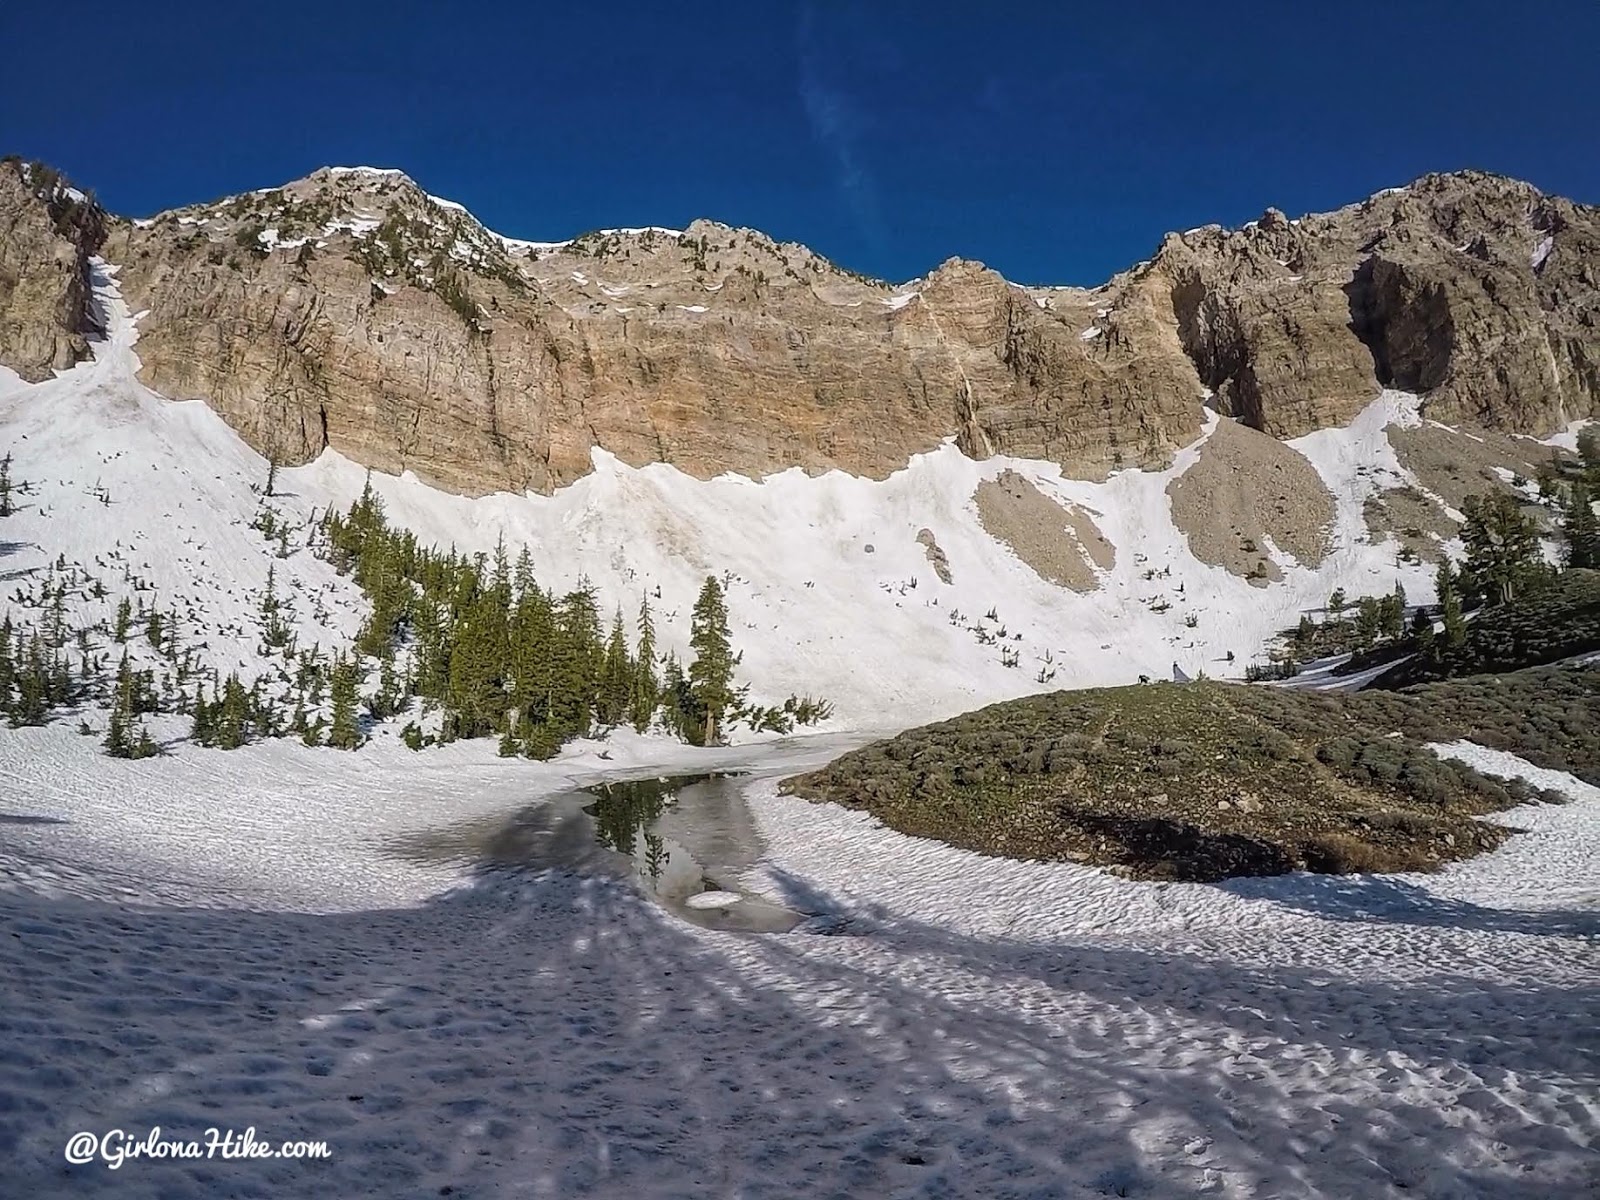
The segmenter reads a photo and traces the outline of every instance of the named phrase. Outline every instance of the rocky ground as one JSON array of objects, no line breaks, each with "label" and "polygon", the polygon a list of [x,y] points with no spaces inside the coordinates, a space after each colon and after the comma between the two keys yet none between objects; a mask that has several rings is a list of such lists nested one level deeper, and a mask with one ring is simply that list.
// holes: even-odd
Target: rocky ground
[{"label": "rocky ground", "polygon": [[1097,570],[1108,570],[1115,564],[1115,550],[1101,534],[1090,516],[1082,510],[1055,502],[1015,471],[1003,471],[997,478],[980,483],[973,497],[984,528],[1045,580],[1085,593],[1098,586]]},{"label": "rocky ground", "polygon": [[1201,449],[1197,463],[1168,486],[1174,523],[1185,534],[1196,557],[1262,585],[1282,577],[1268,545],[1314,567],[1325,555],[1334,514],[1334,499],[1309,461],[1275,439],[1232,421],[1222,421]]}]

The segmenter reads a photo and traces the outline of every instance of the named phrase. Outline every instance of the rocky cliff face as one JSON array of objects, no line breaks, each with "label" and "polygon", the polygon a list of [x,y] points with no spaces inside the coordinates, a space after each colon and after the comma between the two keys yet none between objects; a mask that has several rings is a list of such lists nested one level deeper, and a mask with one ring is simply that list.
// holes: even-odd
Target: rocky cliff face
[{"label": "rocky cliff face", "polygon": [[1267,432],[1288,437],[1349,419],[1369,399],[1375,384],[1426,394],[1430,417],[1541,435],[1596,411],[1600,401],[1600,210],[1543,194],[1527,184],[1475,171],[1428,177],[1335,212],[1291,221],[1275,209],[1235,233],[1212,227],[1166,238],[1150,269],[1169,276],[1182,339],[1220,408]]},{"label": "rocky cliff face", "polygon": [[[564,243],[526,243],[493,235],[458,206],[430,197],[399,172],[329,169],[287,186],[111,226],[103,248],[141,320],[139,350],[147,383],[170,397],[206,399],[260,451],[297,463],[330,446],[385,472],[408,469],[454,491],[549,490],[584,474],[597,445],[634,464],[663,460],[702,477],[729,470],[759,475],[792,466],[882,476],[950,436],[974,457],[1002,453],[1056,461],[1075,476],[1097,477],[1120,466],[1159,466],[1199,433],[1202,399],[1280,438],[1349,419],[1387,385],[1426,392],[1433,415],[1539,434],[1600,410],[1600,214],[1497,176],[1437,175],[1331,214],[1292,221],[1273,211],[1238,232],[1212,227],[1166,238],[1153,259],[1095,289],[1018,287],[978,264],[953,260],[903,288],[849,273],[803,247],[705,221],[684,230],[599,231]],[[30,367],[74,354],[71,288],[7,306],[4,278],[20,278],[11,295],[35,296],[53,261],[80,263],[89,240],[47,236],[49,206],[25,186],[0,187],[0,231],[0,298],[0,360]]]},{"label": "rocky cliff face", "polygon": [[105,215],[92,200],[47,168],[13,158],[0,160],[0,362],[33,383],[48,376],[52,369],[67,368],[87,355],[87,337],[97,325],[90,306],[89,261],[105,236]]}]

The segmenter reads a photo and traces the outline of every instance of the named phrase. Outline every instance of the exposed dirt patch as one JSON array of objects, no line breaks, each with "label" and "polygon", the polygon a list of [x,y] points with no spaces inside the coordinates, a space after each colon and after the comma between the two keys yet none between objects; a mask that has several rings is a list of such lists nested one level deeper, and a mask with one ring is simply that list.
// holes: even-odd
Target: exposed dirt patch
[{"label": "exposed dirt patch", "polygon": [[1114,563],[1114,547],[1104,538],[1087,512],[1056,503],[1020,474],[1007,470],[994,480],[981,482],[974,496],[984,530],[1010,548],[1025,563],[1046,580],[1079,592],[1090,592],[1100,585],[1095,568],[1109,569]]},{"label": "exposed dirt patch", "polygon": [[1550,462],[1550,450],[1532,442],[1489,431],[1457,431],[1428,423],[1410,428],[1391,426],[1386,432],[1402,466],[1416,477],[1420,485],[1460,512],[1467,498],[1493,490],[1510,490],[1495,468],[1507,470],[1533,480],[1540,466]]},{"label": "exposed dirt patch", "polygon": [[1085,510],[1068,506],[1065,510],[1069,526],[1078,540],[1080,547],[1097,567],[1103,570],[1109,570],[1115,565],[1115,549],[1103,535]]},{"label": "exposed dirt patch", "polygon": [[1415,488],[1405,486],[1385,490],[1368,498],[1363,509],[1365,522],[1375,541],[1391,534],[1413,556],[1425,562],[1438,562],[1442,555],[1440,543],[1459,533],[1460,525],[1435,501]]},{"label": "exposed dirt patch", "polygon": [[946,585],[951,584],[953,578],[947,557],[937,542],[931,529],[925,528],[918,531],[916,541],[923,546],[925,553],[939,580]]},{"label": "exposed dirt patch", "polygon": [[1276,439],[1230,420],[1223,420],[1202,447],[1198,462],[1168,486],[1175,525],[1187,536],[1191,551],[1201,561],[1220,566],[1261,586],[1282,576],[1266,552],[1265,539],[1306,565],[1317,565],[1327,552],[1329,532],[1335,515],[1334,499],[1309,461]]}]

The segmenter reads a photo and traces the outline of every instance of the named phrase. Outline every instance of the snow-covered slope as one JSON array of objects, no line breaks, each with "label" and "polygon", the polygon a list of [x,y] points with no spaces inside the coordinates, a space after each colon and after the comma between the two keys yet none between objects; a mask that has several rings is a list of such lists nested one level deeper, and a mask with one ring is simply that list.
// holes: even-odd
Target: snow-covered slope
[{"label": "snow-covered slope", "polygon": [[[1196,560],[1172,518],[1166,487],[1193,464],[1216,422],[1164,472],[1120,471],[1101,484],[1067,479],[1051,464],[1004,458],[975,462],[950,445],[920,457],[881,483],[836,472],[813,478],[796,469],[758,482],[732,475],[702,482],[663,464],[634,469],[597,450],[594,473],[549,497],[499,494],[472,500],[439,492],[411,476],[370,478],[392,521],[437,544],[490,552],[502,537],[513,558],[526,545],[542,582],[565,587],[586,576],[597,586],[604,612],[618,604],[629,618],[649,594],[666,648],[686,651],[689,609],[706,574],[724,576],[741,673],[758,701],[807,692],[833,701],[836,727],[896,728],[1035,690],[1167,678],[1175,661],[1188,674],[1237,675],[1268,639],[1341,586],[1352,596],[1389,591],[1398,580],[1416,600],[1430,593],[1427,568],[1398,562],[1395,544],[1369,540],[1361,504],[1375,489],[1410,482],[1383,437],[1388,422],[1416,422],[1414,398],[1386,392],[1349,429],[1322,431],[1292,443],[1320,472],[1338,502],[1331,552],[1315,570],[1266,545],[1286,578],[1266,589]],[[13,477],[30,485],[21,508],[3,527],[8,549],[0,568],[19,587],[58,560],[144,587],[154,606],[175,610],[207,661],[222,671],[258,672],[261,601],[271,567],[301,647],[342,648],[359,624],[362,599],[305,545],[316,513],[354,501],[369,474],[331,450],[306,467],[278,472],[275,497],[261,495],[269,467],[202,404],[165,402],[137,382],[137,320],[125,311],[108,266],[97,289],[110,333],[92,361],[41,385],[0,385],[0,437],[13,454]],[[1010,470],[1090,514],[1117,554],[1094,591],[1078,594],[1046,581],[985,530],[973,499],[978,484]],[[916,535],[929,528],[948,559],[952,582],[941,583]],[[265,506],[292,531],[280,540],[253,527]]]},{"label": "snow-covered slope", "polygon": [[[15,511],[0,527],[0,610],[26,619],[30,604],[62,564],[78,570],[84,584],[70,591],[66,608],[74,625],[111,619],[120,596],[134,598],[178,621],[181,646],[195,651],[199,662],[224,674],[237,670],[247,681],[263,673],[260,606],[271,571],[284,618],[301,646],[340,650],[357,630],[365,605],[358,589],[305,547],[308,506],[298,497],[265,498],[268,466],[201,402],[169,403],[137,382],[136,325],[118,296],[114,267],[98,266],[96,294],[108,332],[91,361],[34,386],[0,378],[0,453],[10,453]],[[264,509],[272,509],[294,527],[283,544],[254,527]],[[141,635],[128,640],[135,661],[150,655]]]},{"label": "snow-covered slope", "polygon": [[[460,743],[418,758],[391,744],[351,755],[281,742],[139,762],[114,761],[58,725],[0,737],[0,794],[19,795],[0,834],[0,1026],[0,1193],[9,1196],[569,1196],[1224,1197],[1509,1198],[1591,1197],[1596,1183],[1596,859],[1600,788],[1462,743],[1440,751],[1565,791],[1573,803],[1518,808],[1503,818],[1529,830],[1498,851],[1431,876],[1289,876],[1216,886],[1127,881],[1086,866],[992,860],[881,829],[865,814],[776,795],[770,778],[743,780],[767,845],[761,889],[842,922],[846,936],[720,934],[677,921],[620,881],[547,872],[485,874],[400,860],[387,849],[401,834],[514,815],[531,800],[605,768],[796,770],[804,746],[661,752],[630,735],[610,762],[583,746],[556,764],[495,759],[489,743]],[[261,1141],[325,1140],[329,1160],[63,1162],[75,1131],[143,1137],[153,1124],[177,1140],[253,1125]]]}]

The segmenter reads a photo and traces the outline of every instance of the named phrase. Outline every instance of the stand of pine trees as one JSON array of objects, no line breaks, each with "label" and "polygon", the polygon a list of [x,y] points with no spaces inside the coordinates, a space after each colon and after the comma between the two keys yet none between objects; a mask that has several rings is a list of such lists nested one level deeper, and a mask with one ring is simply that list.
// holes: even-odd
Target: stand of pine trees
[{"label": "stand of pine trees", "polygon": [[[535,581],[526,549],[512,567],[502,547],[491,557],[422,548],[410,532],[391,530],[370,487],[346,514],[330,512],[311,526],[314,548],[357,582],[372,607],[349,654],[330,657],[318,646],[297,650],[293,606],[271,565],[256,606],[262,671],[247,680],[201,668],[201,644],[186,636],[178,610],[161,608],[150,585],[123,567],[124,595],[64,557],[14,590],[0,616],[0,714],[13,726],[46,724],[57,715],[103,704],[109,717],[102,744],[111,757],[141,758],[160,753],[144,722],[151,713],[189,715],[195,743],[230,750],[262,738],[298,736],[307,744],[354,750],[365,740],[367,725],[403,714],[418,700],[424,714],[438,713],[437,735],[425,735],[416,719],[401,734],[412,748],[469,737],[498,737],[503,754],[550,758],[569,740],[625,725],[644,733],[657,724],[695,744],[719,743],[741,721],[753,729],[786,732],[829,716],[827,702],[791,696],[782,706],[755,707],[733,677],[740,657],[731,647],[725,598],[717,579],[707,578],[692,619],[693,660],[685,667],[658,654],[653,613],[646,599],[631,623],[620,609],[604,624],[590,585],[560,595]],[[284,556],[288,527],[264,506],[256,527]],[[26,484],[13,486],[8,455],[0,458],[0,516],[9,515],[13,493],[28,495]],[[105,604],[100,615],[76,628],[67,624],[68,602]]]},{"label": "stand of pine trees", "polygon": [[[654,622],[647,599],[637,614],[633,647],[621,611],[604,627],[593,588],[585,582],[559,596],[535,580],[526,548],[512,566],[502,544],[492,556],[427,549],[408,531],[389,528],[380,501],[368,487],[348,512],[324,515],[324,556],[358,583],[373,607],[357,638],[356,652],[379,660],[382,716],[404,711],[413,697],[441,713],[438,742],[494,736],[503,755],[551,758],[567,741],[626,724],[643,733],[659,719],[664,728],[695,744],[719,744],[735,720],[784,732],[829,716],[827,702],[793,697],[780,708],[754,709],[732,677],[740,656],[732,650],[723,587],[708,576],[694,610],[690,640],[696,654],[686,671],[670,656],[658,677]],[[336,696],[330,744],[344,744],[350,735]],[[434,741],[413,721],[402,735],[416,749]]]}]

